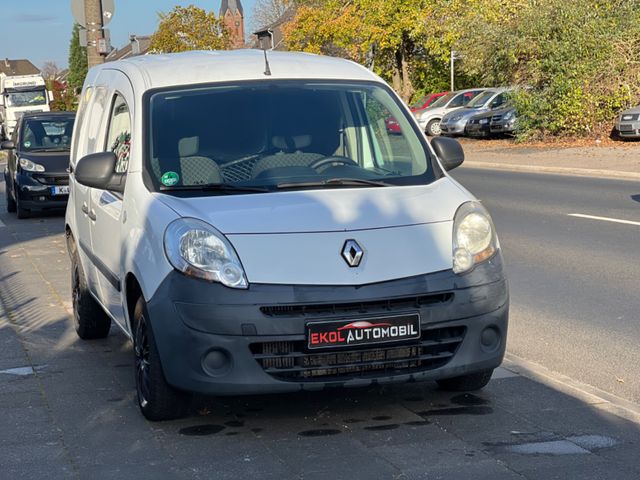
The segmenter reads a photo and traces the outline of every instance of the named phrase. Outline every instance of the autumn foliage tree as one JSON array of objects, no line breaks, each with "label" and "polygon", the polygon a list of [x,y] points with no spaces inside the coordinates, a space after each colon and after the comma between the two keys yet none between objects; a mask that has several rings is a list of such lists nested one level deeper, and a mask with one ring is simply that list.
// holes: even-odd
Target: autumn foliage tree
[{"label": "autumn foliage tree", "polygon": [[406,102],[420,94],[448,89],[451,50],[459,52],[460,58],[456,63],[456,88],[520,85],[516,98],[523,138],[571,135],[596,135],[611,126],[613,118],[623,107],[640,103],[640,0],[392,0],[295,0],[296,16],[284,28],[289,49],[345,57],[371,68],[390,83]]},{"label": "autumn foliage tree", "polygon": [[221,50],[230,48],[231,43],[229,35],[221,19],[217,18],[215,14],[192,5],[187,7],[176,6],[170,13],[159,13],[159,25],[157,30],[151,38],[150,50],[155,53],[169,53],[193,50]]}]

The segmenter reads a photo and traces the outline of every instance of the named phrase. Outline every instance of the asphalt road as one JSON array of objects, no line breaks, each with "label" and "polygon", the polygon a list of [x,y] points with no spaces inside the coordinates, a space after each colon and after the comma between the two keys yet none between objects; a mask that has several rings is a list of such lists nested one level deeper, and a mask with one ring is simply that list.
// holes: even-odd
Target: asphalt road
[{"label": "asphalt road", "polygon": [[[637,370],[640,360],[640,182],[466,168],[454,171],[454,177],[486,204],[493,216],[505,256],[512,295],[508,351],[573,378],[635,402],[640,402],[640,377]],[[569,214],[600,217],[636,223],[626,223],[573,216]]]},{"label": "asphalt road", "polygon": [[[284,480],[337,479],[567,480],[639,479],[640,417],[606,400],[542,376],[518,373],[523,365],[511,362],[498,369],[488,387],[471,395],[442,392],[430,383],[282,395],[225,398],[195,397],[189,418],[152,424],[141,416],[134,400],[133,355],[129,341],[114,327],[106,339],[88,342],[78,340],[71,323],[70,276],[60,213],[19,220],[4,210],[4,182],[0,179],[0,478],[273,479]],[[628,373],[638,364],[632,343],[638,332],[633,330],[634,290],[638,259],[622,249],[632,249],[639,230],[627,224],[591,224],[586,220],[566,216],[565,209],[588,205],[579,196],[567,199],[557,191],[584,180],[459,170],[456,175],[489,204],[495,215],[511,273],[513,319],[510,334],[510,351],[562,367],[562,371],[584,373],[588,384],[618,366]],[[613,206],[568,212],[634,218],[624,208],[624,195],[635,195],[630,184],[598,183],[587,187],[596,191],[594,205],[622,204],[619,212]],[[635,380],[629,377],[621,387],[630,388]],[[595,351],[606,363],[598,365]],[[627,359],[607,357],[627,354]],[[539,200],[524,200],[525,194]]]}]

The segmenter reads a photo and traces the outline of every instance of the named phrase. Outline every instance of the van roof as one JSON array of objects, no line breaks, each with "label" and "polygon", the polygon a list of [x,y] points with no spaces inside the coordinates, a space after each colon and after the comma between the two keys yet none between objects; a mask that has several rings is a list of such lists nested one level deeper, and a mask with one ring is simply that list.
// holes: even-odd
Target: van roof
[{"label": "van roof", "polygon": [[331,79],[377,81],[381,83],[381,79],[362,66],[347,60],[305,53],[268,51],[267,56],[270,66],[271,76],[265,75],[265,63],[263,50],[245,49],[229,51],[194,51],[171,54],[155,54],[133,57],[101,65],[94,70],[92,77],[101,69],[117,69],[124,72],[138,88],[145,89],[178,85],[186,85],[244,80],[299,79]]}]

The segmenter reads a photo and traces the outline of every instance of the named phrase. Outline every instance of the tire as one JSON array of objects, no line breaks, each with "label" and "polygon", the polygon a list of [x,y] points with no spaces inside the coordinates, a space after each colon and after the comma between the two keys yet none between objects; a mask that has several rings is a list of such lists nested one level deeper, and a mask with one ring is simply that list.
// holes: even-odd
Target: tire
[{"label": "tire", "polygon": [[478,372],[446,379],[436,380],[441,389],[455,392],[472,391],[480,390],[488,384],[493,373],[493,369],[489,369]]},{"label": "tire", "polygon": [[8,182],[5,181],[5,186],[6,206],[7,212],[11,213],[15,213],[17,205],[15,200],[11,195]]},{"label": "tire", "polygon": [[142,414],[147,420],[154,421],[172,420],[183,417],[187,414],[190,405],[191,395],[174,388],[167,383],[163,371],[152,328],[150,323],[144,299],[140,297],[136,304],[133,317],[134,333],[135,377],[138,404]]},{"label": "tire", "polygon": [[85,277],[75,245],[72,242],[71,253],[71,280],[73,307],[73,316],[74,326],[77,334],[81,339],[86,340],[105,338],[108,334],[110,329],[111,321],[102,308],[92,296],[88,288]]},{"label": "tire", "polygon": [[425,132],[430,136],[437,136],[441,135],[440,125],[440,121],[439,119],[430,120],[426,127]]},{"label": "tire", "polygon": [[21,203],[18,195],[16,193],[15,198],[17,219],[25,219],[29,217],[30,215],[30,210],[27,209],[21,206]]}]

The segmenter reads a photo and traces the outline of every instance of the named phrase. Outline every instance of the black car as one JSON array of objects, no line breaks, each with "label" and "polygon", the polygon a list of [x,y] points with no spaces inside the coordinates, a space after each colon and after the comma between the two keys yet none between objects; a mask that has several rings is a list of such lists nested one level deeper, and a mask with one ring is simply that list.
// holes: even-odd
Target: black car
[{"label": "black car", "polygon": [[517,113],[514,107],[509,107],[503,109],[494,111],[490,123],[490,130],[492,135],[505,134],[513,135],[517,127]]},{"label": "black car", "polygon": [[17,213],[18,218],[26,218],[34,210],[65,208],[69,193],[68,183],[70,148],[75,114],[70,112],[48,112],[42,113],[24,114],[19,120],[10,141],[3,141],[0,148],[8,152],[7,165],[4,173],[6,187],[7,211]]},{"label": "black car", "polygon": [[490,136],[491,134],[489,126],[492,117],[495,111],[491,110],[492,111],[483,112],[476,115],[470,118],[465,127],[465,135],[471,137],[481,137],[485,138]]}]

